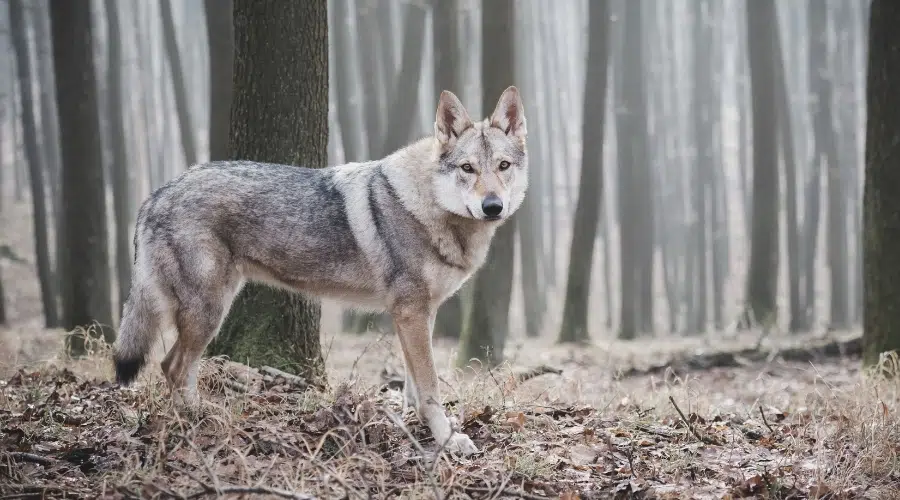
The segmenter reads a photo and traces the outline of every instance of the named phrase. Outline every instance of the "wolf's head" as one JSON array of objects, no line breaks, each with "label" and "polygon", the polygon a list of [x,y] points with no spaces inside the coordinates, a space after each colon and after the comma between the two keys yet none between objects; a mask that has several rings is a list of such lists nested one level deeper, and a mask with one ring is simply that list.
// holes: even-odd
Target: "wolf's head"
[{"label": "wolf's head", "polygon": [[441,93],[436,115],[435,134],[439,150],[438,173],[434,181],[438,203],[445,209],[460,216],[487,221],[498,221],[510,217],[523,202],[528,182],[528,160],[526,148],[526,123],[522,101],[516,87],[512,86],[504,91],[490,117],[478,123],[473,122],[457,97],[447,90]]}]

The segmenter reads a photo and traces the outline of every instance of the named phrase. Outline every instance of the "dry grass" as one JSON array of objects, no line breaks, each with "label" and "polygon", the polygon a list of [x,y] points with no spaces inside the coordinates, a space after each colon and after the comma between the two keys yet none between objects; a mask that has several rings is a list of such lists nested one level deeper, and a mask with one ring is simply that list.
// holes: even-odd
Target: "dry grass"
[{"label": "dry grass", "polygon": [[[172,407],[155,365],[146,371],[136,388],[123,389],[111,384],[107,348],[99,345],[88,359],[43,361],[17,370],[0,385],[0,492],[8,498],[194,498],[243,495],[247,498],[614,498],[729,498],[897,498],[900,479],[900,387],[884,375],[898,372],[897,359],[887,358],[878,374],[861,373],[855,360],[836,361],[816,366],[778,363],[657,378],[649,377],[617,381],[611,373],[577,359],[554,359],[565,372],[518,383],[509,367],[475,374],[443,370],[447,407],[483,452],[468,461],[434,453],[438,447],[412,413],[401,416],[399,393],[352,375],[365,362],[360,358],[340,361],[344,377],[332,375],[332,390],[300,390],[288,382],[221,359],[205,360],[202,370],[203,409],[200,415],[184,416]],[[389,340],[368,338],[368,366],[394,364]],[[362,337],[335,336],[331,344],[363,342]]]}]

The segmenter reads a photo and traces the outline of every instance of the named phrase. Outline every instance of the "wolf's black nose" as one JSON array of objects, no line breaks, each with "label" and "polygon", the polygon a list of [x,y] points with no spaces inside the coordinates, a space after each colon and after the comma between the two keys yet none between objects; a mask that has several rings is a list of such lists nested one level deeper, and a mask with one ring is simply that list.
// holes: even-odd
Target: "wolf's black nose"
[{"label": "wolf's black nose", "polygon": [[486,216],[490,218],[494,218],[499,216],[503,209],[503,203],[501,199],[495,194],[491,193],[483,200],[482,205],[482,209]]}]

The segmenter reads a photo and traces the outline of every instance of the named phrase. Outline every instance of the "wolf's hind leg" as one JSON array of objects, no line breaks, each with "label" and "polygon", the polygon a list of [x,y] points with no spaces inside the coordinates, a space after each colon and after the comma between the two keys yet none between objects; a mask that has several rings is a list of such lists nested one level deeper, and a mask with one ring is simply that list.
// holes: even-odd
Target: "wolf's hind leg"
[{"label": "wolf's hind leg", "polygon": [[176,323],[178,331],[178,338],[161,364],[167,380],[175,398],[188,406],[196,406],[200,402],[197,388],[199,364],[200,359],[206,347],[215,336],[233,299],[236,286],[229,286],[227,291],[212,289],[199,291],[187,301],[182,303],[176,316]]}]

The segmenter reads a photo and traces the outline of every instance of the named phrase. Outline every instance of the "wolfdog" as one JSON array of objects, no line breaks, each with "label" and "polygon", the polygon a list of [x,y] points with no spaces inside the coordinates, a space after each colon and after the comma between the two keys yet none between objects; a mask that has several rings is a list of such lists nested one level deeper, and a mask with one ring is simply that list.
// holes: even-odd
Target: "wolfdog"
[{"label": "wolfdog", "polygon": [[220,161],[195,165],[151,194],[139,210],[134,238],[135,254],[131,291],[124,307],[119,337],[113,349],[117,381],[125,386],[135,380],[160,332],[177,330],[177,339],[160,364],[176,401],[192,406],[200,402],[197,390],[198,363],[207,344],[215,337],[237,293],[248,280],[320,297],[335,298],[364,310],[389,311],[402,346],[407,374],[404,407],[410,403],[430,430],[436,442],[452,453],[468,455],[479,451],[468,436],[453,429],[441,403],[431,340],[437,308],[483,265],[495,230],[522,205],[529,180],[524,109],[518,90],[511,85],[502,94],[490,118],[474,123],[457,97],[447,90],[439,96],[434,133],[379,160],[315,169],[247,161]]}]

